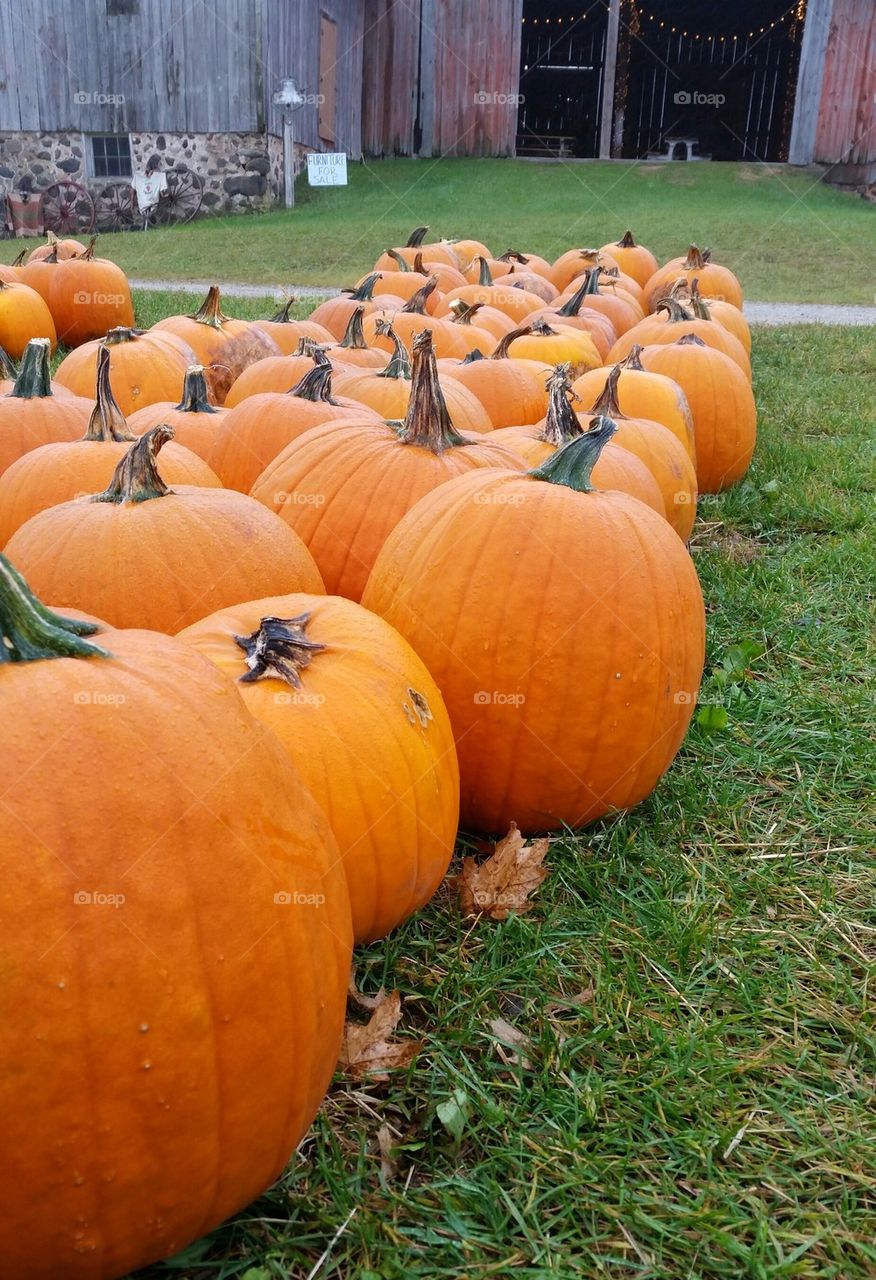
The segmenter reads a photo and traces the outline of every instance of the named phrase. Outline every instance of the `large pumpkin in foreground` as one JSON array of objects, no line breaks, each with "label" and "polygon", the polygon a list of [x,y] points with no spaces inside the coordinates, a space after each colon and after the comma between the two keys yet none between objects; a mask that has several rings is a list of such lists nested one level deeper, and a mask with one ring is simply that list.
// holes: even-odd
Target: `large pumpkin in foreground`
[{"label": "large pumpkin in foreground", "polygon": [[178,1251],[253,1199],[280,1174],[312,1119],[334,1070],[342,1032],[351,943],[349,905],[334,838],[281,748],[249,714],[231,682],[183,642],[150,632],[103,631],[56,617],[34,601],[7,561],[0,558],[0,628],[13,661],[0,662],[0,751],[4,772],[4,801],[0,811],[0,1134],[5,1156],[0,1174],[0,1275],[12,1280],[111,1280]]},{"label": "large pumpkin in foreground", "polygon": [[341,597],[297,594],[244,603],[209,616],[179,634],[234,680],[254,716],[277,734],[309,790],[327,816],[338,841],[349,886],[355,938],[367,943],[382,936],[427,902],[442,880],[452,855],[458,822],[459,773],[449,718],[434,680],[406,641],[382,619]]},{"label": "large pumpkin in foreground", "polygon": [[704,655],[704,609],[696,572],[683,543],[660,515],[627,494],[589,490],[589,470],[601,444],[615,431],[610,419],[600,418],[595,429],[564,446],[537,471],[522,475],[499,471],[475,472],[449,481],[421,500],[390,536],[376,562],[362,601],[401,631],[424,660],[442,692],[451,717],[460,762],[462,823],[480,831],[505,831],[513,820],[525,832],[580,826],[612,810],[628,808],[647,796],[673,759],[687,727],[701,677]]}]

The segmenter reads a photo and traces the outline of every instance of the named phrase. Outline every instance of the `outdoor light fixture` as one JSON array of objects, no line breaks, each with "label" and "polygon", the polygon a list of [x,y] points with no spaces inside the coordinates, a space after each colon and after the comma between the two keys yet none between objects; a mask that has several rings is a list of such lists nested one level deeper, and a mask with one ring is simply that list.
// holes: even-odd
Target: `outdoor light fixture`
[{"label": "outdoor light fixture", "polygon": [[272,103],[283,108],[284,188],[284,201],[286,209],[294,207],[294,148],[292,123],[294,111],[304,105],[307,99],[299,89],[294,78],[288,77],[282,80],[280,86],[272,95]]}]

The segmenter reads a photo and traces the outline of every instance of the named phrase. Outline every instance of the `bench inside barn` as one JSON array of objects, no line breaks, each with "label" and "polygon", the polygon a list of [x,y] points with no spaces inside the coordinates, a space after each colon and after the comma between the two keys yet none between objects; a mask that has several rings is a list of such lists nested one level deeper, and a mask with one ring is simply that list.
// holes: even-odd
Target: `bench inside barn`
[{"label": "bench inside barn", "polygon": [[517,136],[516,151],[517,157],[564,158],[575,157],[575,136],[553,135],[542,135],[538,136],[527,134]]}]

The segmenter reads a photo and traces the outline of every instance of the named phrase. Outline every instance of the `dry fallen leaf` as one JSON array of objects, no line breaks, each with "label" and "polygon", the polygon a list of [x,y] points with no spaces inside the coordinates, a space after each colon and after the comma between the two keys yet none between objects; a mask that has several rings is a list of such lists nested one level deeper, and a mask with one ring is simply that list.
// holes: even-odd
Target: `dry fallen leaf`
[{"label": "dry fallen leaf", "polygon": [[348,997],[361,1007],[367,1009],[374,1009],[382,1003],[386,996],[385,988],[381,987],[375,996],[370,996],[363,995],[357,988],[355,970],[351,968],[348,989]]},{"label": "dry fallen leaf", "polygon": [[542,864],[550,843],[546,838],[538,839],[527,845],[516,824],[512,823],[509,832],[497,846],[494,853],[488,860],[479,864],[471,857],[464,858],[461,872],[457,879],[461,913],[467,917],[484,915],[493,920],[502,921],[513,912],[521,914],[533,905],[528,899],[546,878],[547,870]]},{"label": "dry fallen leaf", "polygon": [[377,1143],[380,1156],[380,1172],[381,1180],[384,1186],[395,1179],[398,1171],[398,1165],[392,1154],[395,1144],[395,1140],[392,1131],[388,1125],[382,1123],[377,1133]]},{"label": "dry fallen leaf", "polygon": [[422,1046],[422,1041],[410,1039],[392,1042],[390,1038],[398,1025],[401,1014],[401,997],[398,990],[385,995],[375,1007],[369,1022],[365,1024],[347,1021],[340,1063],[353,1078],[360,1079],[366,1075],[379,1079],[386,1079],[386,1071],[407,1066],[414,1058]]},{"label": "dry fallen leaf", "polygon": [[525,1069],[530,1069],[532,1064],[526,1056],[524,1051],[530,1047],[530,1042],[528,1037],[516,1027],[502,1018],[491,1019],[488,1024],[496,1042],[499,1055],[506,1065],[519,1064]]}]

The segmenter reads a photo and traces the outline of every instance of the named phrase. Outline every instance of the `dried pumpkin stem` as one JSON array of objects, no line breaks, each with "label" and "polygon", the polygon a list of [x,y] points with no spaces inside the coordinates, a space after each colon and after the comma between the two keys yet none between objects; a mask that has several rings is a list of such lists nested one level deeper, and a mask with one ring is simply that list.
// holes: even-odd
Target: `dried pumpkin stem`
[{"label": "dried pumpkin stem", "polygon": [[463,299],[456,299],[450,304],[450,308],[453,313],[451,323],[457,323],[461,325],[471,325],[473,320],[485,304],[482,302],[466,303]]},{"label": "dried pumpkin stem", "polygon": [[188,367],[185,374],[181,402],[175,406],[176,411],[205,414],[215,414],[221,412],[218,408],[210,403],[208,390],[206,382],[204,365],[196,364]]},{"label": "dried pumpkin stem", "polygon": [[118,345],[133,340],[140,335],[145,331],[123,326],[117,326],[109,330],[103,340],[104,344],[108,346]]},{"label": "dried pumpkin stem", "polygon": [[230,319],[221,312],[221,302],[219,285],[211,285],[204,302],[199,309],[188,317],[196,321],[217,329],[221,329],[222,325]]},{"label": "dried pumpkin stem", "polygon": [[655,307],[655,313],[663,311],[668,312],[668,323],[677,323],[694,320],[693,312],[684,307],[677,297],[669,296],[660,300]]},{"label": "dried pumpkin stem", "polygon": [[0,553],[0,664],[69,657],[109,656],[106,651],[82,638],[98,631],[98,624],[65,618],[46,608],[34,595],[20,574],[4,556]]},{"label": "dried pumpkin stem", "polygon": [[637,243],[633,235],[632,231],[628,229],[625,232],[622,238],[616,243],[616,247],[628,249],[637,247]]},{"label": "dried pumpkin stem", "polygon": [[532,479],[563,485],[578,492],[592,492],[591,473],[605,445],[617,431],[617,427],[610,417],[600,416],[593,420],[590,430],[571,440],[555,452],[538,468],[528,473]]},{"label": "dried pumpkin stem", "polygon": [[110,351],[102,343],[98,350],[97,360],[96,403],[90,417],[84,440],[96,442],[132,442],[137,439],[136,435],[128,430],[126,419],[113,393],[110,380]]},{"label": "dried pumpkin stem", "polygon": [[399,272],[410,273],[411,267],[403,255],[393,248],[386,250],[387,255],[395,262]]},{"label": "dried pumpkin stem", "polygon": [[399,434],[402,442],[427,448],[439,455],[447,448],[465,445],[467,441],[454,428],[439,382],[431,331],[425,330],[414,336],[412,347],[412,384],[407,413]]},{"label": "dried pumpkin stem", "polygon": [[617,367],[621,369],[644,372],[645,368],[641,361],[641,354],[644,348],[641,344],[634,343],[627,355],[623,360],[619,361]]},{"label": "dried pumpkin stem", "polygon": [[156,462],[158,451],[175,436],[173,429],[169,424],[161,423],[152,428],[136,441],[117,465],[109,485],[105,492],[91,496],[90,501],[120,504],[127,502],[138,503],[166,496],[172,492],[162,479],[158,471]]},{"label": "dried pumpkin stem", "polygon": [[547,382],[549,400],[545,426],[540,439],[559,448],[583,433],[583,428],[572,406],[572,398],[577,398],[568,376],[569,364],[557,365]]},{"label": "dried pumpkin stem", "polygon": [[410,380],[412,375],[412,366],[409,354],[390,321],[381,317],[375,324],[376,331],[379,335],[389,338],[393,345],[393,353],[385,369],[377,373],[376,377]]},{"label": "dried pumpkin stem", "polygon": [[270,323],[295,323],[290,316],[291,309],[297,300],[295,296],[293,295],[288,297],[280,308],[270,319]]},{"label": "dried pumpkin stem", "polygon": [[509,358],[509,348],[511,343],[519,337],[525,336],[533,332],[534,327],[532,323],[524,323],[524,324],[510,331],[500,339],[489,358],[497,360]]},{"label": "dried pumpkin stem", "polygon": [[0,374],[4,379],[15,380],[17,373],[14,363],[4,348],[0,345]]},{"label": "dried pumpkin stem", "polygon": [[315,402],[319,401],[335,405],[339,404],[332,396],[332,381],[333,367],[320,349],[319,354],[322,359],[311,369],[306,372],[296,385],[291,388],[288,394],[304,400]]},{"label": "dried pumpkin stem", "polygon": [[620,408],[617,389],[621,371],[621,365],[617,364],[611,370],[602,391],[589,412],[594,414],[623,419],[625,417]]},{"label": "dried pumpkin stem", "polygon": [[478,284],[485,287],[492,286],[494,282],[487,259],[481,255],[477,255],[472,262],[479,264],[479,273]]},{"label": "dried pumpkin stem", "polygon": [[689,291],[689,302],[696,318],[707,320],[711,320],[712,316],[710,307],[707,301],[700,293],[698,277],[694,277],[690,280]]},{"label": "dried pumpkin stem", "polygon": [[431,275],[424,285],[414,293],[401,309],[404,313],[425,314],[426,304],[430,295],[434,292],[437,286],[437,277]]},{"label": "dried pumpkin stem", "polygon": [[303,355],[311,358],[316,363],[328,363],[328,359],[318,341],[312,337],[307,335],[303,335],[299,339],[297,347],[294,354],[299,356]]},{"label": "dried pumpkin stem", "polygon": [[509,248],[500,255],[498,260],[508,263],[512,261],[521,265],[526,265],[530,261],[529,257],[514,249]]},{"label": "dried pumpkin stem", "polygon": [[45,338],[34,338],[28,341],[23,353],[13,389],[9,393],[10,397],[26,399],[43,398],[52,396],[50,362],[51,349],[49,340]]},{"label": "dried pumpkin stem", "polygon": [[683,265],[685,270],[701,270],[706,264],[707,259],[695,244],[690,244],[686,259]]},{"label": "dried pumpkin stem", "polygon": [[326,651],[327,645],[309,639],[305,632],[312,616],[309,611],[294,618],[285,619],[272,616],[261,617],[259,628],[247,636],[234,635],[234,640],[246,655],[247,673],[240,677],[240,682],[249,683],[268,678],[280,679],[295,687],[301,687],[300,673],[311,663],[315,654]]},{"label": "dried pumpkin stem", "polygon": [[365,277],[359,286],[354,288],[344,289],[343,292],[349,294],[350,301],[359,302],[364,302],[371,301],[373,297],[373,290],[378,280],[382,279],[382,273],[378,272],[374,272]]},{"label": "dried pumpkin stem", "polygon": [[365,306],[358,306],[351,315],[346,327],[344,335],[338,345],[342,348],[354,350],[364,350],[368,348],[364,337],[363,320],[365,313]]},{"label": "dried pumpkin stem", "polygon": [[414,229],[409,236],[405,246],[409,248],[416,248],[421,245],[429,228],[428,226],[421,226]]}]

